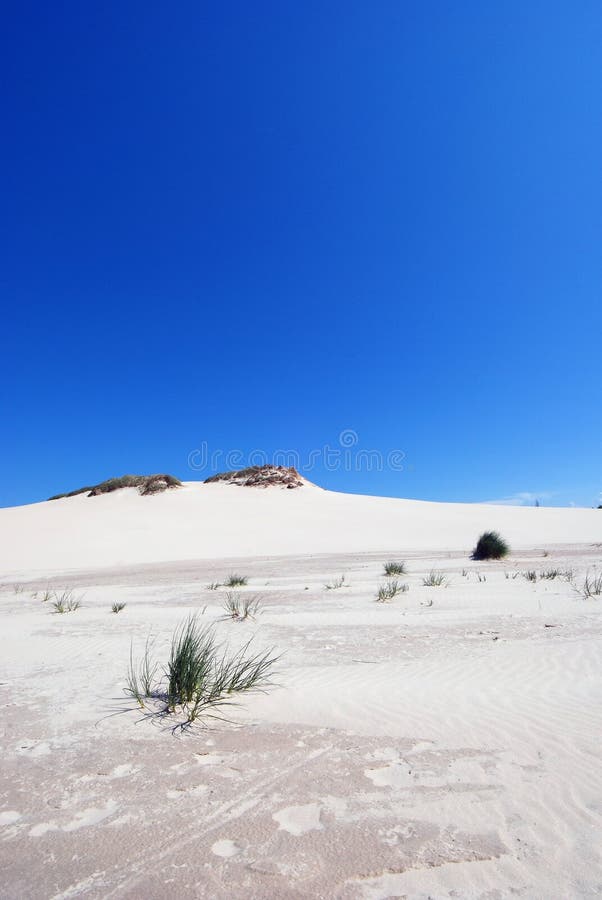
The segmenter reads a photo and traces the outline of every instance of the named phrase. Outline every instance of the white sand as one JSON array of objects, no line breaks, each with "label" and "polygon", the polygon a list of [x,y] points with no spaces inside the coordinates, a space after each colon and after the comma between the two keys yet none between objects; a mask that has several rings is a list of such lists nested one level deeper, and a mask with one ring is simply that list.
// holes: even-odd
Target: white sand
[{"label": "white sand", "polygon": [[[602,598],[585,600],[563,579],[530,583],[515,572],[573,567],[577,586],[585,573],[602,571],[602,512],[434,504],[333,494],[314,488],[264,491],[190,484],[180,491],[142,499],[132,489],[97,498],[82,497],[0,511],[0,538],[4,577],[0,592],[0,679],[2,779],[0,783],[0,898],[128,897],[329,898],[565,898],[598,896],[602,891]],[[249,697],[232,715],[235,725],[218,724],[179,736],[127,709],[122,690],[131,643],[139,650],[150,632],[164,660],[174,626],[195,609],[236,647],[253,635],[256,646],[284,650],[276,689]],[[248,591],[262,594],[264,613],[254,622],[220,621],[222,594],[205,587],[235,570],[250,576]],[[468,552],[483,529],[496,527],[513,543],[513,555],[506,563],[470,563]],[[386,606],[373,602],[385,559],[406,559],[410,589]],[[48,584],[85,594],[79,611],[56,616],[34,593]],[[421,577],[433,568],[446,572],[451,582],[444,588],[424,588]],[[327,592],[323,585],[344,573],[349,586]],[[116,616],[109,611],[116,599],[128,605]]]},{"label": "white sand", "polygon": [[514,547],[564,543],[602,542],[602,514],[594,509],[528,508],[467,504],[446,504],[334,493],[309,485],[296,490],[243,488],[229,485],[188,482],[180,489],[142,498],[134,488],[90,498],[83,496],[0,510],[2,571],[7,574],[62,571],[66,569],[129,565],[137,563],[244,556],[393,551],[400,549],[471,549],[480,531],[498,528]]}]

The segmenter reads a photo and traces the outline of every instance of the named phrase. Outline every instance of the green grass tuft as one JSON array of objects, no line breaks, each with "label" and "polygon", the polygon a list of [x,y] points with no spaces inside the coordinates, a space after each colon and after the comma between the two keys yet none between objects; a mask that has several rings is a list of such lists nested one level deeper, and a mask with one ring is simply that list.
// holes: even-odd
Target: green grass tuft
[{"label": "green grass tuft", "polygon": [[246,594],[242,594],[235,592],[228,592],[223,602],[223,607],[225,611],[225,617],[233,619],[237,621],[243,621],[249,618],[254,619],[258,613],[263,599],[258,595],[253,596]]},{"label": "green grass tuft", "polygon": [[406,574],[405,562],[394,562],[390,561],[384,564],[384,574],[387,576],[394,576]]},{"label": "green grass tuft", "polygon": [[161,682],[156,680],[157,665],[152,658],[151,646],[148,641],[142,661],[137,664],[130,650],[130,663],[126,678],[125,692],[143,708],[148,698],[162,701],[164,707],[157,715],[181,711],[184,717],[183,727],[191,725],[201,717],[214,715],[216,709],[235,704],[235,695],[256,690],[263,690],[270,684],[274,666],[278,659],[271,650],[254,654],[249,652],[251,640],[231,656],[216,644],[213,626],[201,628],[196,615],[192,615],[177,628],[173,635],[170,656]]},{"label": "green grass tuft", "polygon": [[549,580],[553,580],[560,577],[562,573],[559,569],[555,568],[551,568],[540,572],[539,579]]},{"label": "green grass tuft", "polygon": [[349,586],[346,582],[345,576],[344,574],[330,582],[324,585],[325,590],[336,590],[345,587]]},{"label": "green grass tuft", "polygon": [[444,573],[433,571],[429,572],[429,575],[423,578],[423,585],[425,586],[434,587],[445,586],[448,584],[448,580]]},{"label": "green grass tuft", "polygon": [[168,702],[171,709],[177,704],[190,704],[198,693],[204,691],[204,683],[210,676],[212,661],[215,655],[215,641],[213,631],[209,629],[200,630],[195,616],[191,616],[176,632],[172,642],[171,655],[167,666],[168,684]]},{"label": "green grass tuft", "polygon": [[594,575],[590,576],[587,572],[582,587],[578,591],[581,596],[586,599],[602,595],[602,574]]},{"label": "green grass tuft", "polygon": [[231,573],[224,583],[224,586],[232,588],[233,587],[245,586],[248,582],[248,577],[240,575],[236,573]]},{"label": "green grass tuft", "polygon": [[126,676],[126,682],[125,693],[134,698],[142,709],[145,705],[144,701],[154,696],[154,690],[155,678],[158,667],[152,656],[153,640],[149,637],[146,642],[144,654],[140,662],[135,661],[133,655],[133,644],[130,645],[130,657],[128,670]]},{"label": "green grass tuft", "polygon": [[56,614],[62,614],[75,611],[81,607],[81,598],[75,597],[72,590],[65,590],[60,594],[54,594],[55,599],[52,603],[52,605]]},{"label": "green grass tuft", "polygon": [[400,593],[407,592],[410,586],[406,583],[401,583],[396,579],[392,579],[383,584],[379,585],[377,592],[376,600],[381,603],[388,602]]}]

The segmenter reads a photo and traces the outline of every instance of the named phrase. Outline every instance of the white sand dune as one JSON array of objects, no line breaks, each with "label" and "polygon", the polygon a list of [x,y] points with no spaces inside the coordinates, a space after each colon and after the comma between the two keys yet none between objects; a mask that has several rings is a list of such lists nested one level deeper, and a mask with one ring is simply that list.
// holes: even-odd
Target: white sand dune
[{"label": "white sand dune", "polygon": [[22,571],[52,572],[74,568],[91,568],[163,561],[235,557],[422,549],[469,550],[482,530],[498,528],[514,548],[547,544],[602,542],[602,511],[587,509],[507,507],[490,505],[438,503],[334,493],[309,484],[297,490],[243,488],[229,485],[188,482],[180,489],[142,498],[133,487],[88,499],[86,495],[0,510],[0,554],[3,572],[17,574]]},{"label": "white sand dune", "polygon": [[[0,898],[35,900],[180,897],[375,900],[390,898],[586,898],[602,893],[602,596],[584,599],[577,591],[586,573],[602,572],[602,511],[425,503],[330,493],[311,486],[293,491],[190,484],[177,491],[142,498],[132,488],[93,498],[79,497],[0,511],[0,552],[4,555],[0,591]],[[282,651],[276,686],[231,710],[232,723],[205,722],[191,732],[172,734],[170,720],[151,723],[122,694],[131,645],[139,655],[150,634],[158,661],[166,662],[174,628],[192,612],[214,628],[219,641]],[[223,618],[224,591],[208,588],[235,570],[249,577],[244,591],[260,597],[262,614],[241,624]],[[467,556],[480,531],[495,527],[513,544],[513,554],[502,562],[474,563]],[[406,559],[408,590],[386,605],[374,602],[386,559]],[[83,595],[79,610],[59,616],[42,597],[47,587]],[[432,568],[446,572],[447,586],[427,588],[422,579]],[[521,575],[526,570],[563,572],[563,576],[531,582]],[[115,600],[127,604],[117,616],[110,611]],[[324,589],[343,573],[344,587]]]}]

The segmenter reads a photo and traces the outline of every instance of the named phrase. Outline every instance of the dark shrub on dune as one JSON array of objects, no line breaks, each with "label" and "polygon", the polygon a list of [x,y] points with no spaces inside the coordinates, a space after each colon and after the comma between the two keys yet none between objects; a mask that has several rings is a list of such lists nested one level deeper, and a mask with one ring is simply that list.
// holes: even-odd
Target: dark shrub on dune
[{"label": "dark shrub on dune", "polygon": [[472,559],[477,560],[502,559],[509,554],[509,546],[501,537],[498,532],[493,531],[483,532],[479,538],[476,546],[472,554]]}]

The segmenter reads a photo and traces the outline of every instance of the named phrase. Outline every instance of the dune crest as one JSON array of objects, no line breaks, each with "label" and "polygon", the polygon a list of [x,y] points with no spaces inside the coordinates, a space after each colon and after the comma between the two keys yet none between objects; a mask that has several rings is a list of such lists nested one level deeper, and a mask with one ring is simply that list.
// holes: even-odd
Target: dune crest
[{"label": "dune crest", "polygon": [[0,557],[4,572],[52,571],[213,558],[371,552],[397,553],[408,550],[462,551],[469,555],[483,531],[498,530],[514,551],[522,547],[602,543],[602,518],[596,509],[515,507],[431,502],[339,493],[305,482],[302,490],[277,489],[237,490],[236,483],[217,479],[209,483],[185,482],[176,490],[163,490],[151,499],[139,496],[139,490],[119,489],[96,496],[93,502],[84,494],[18,507],[0,509]]}]

